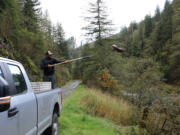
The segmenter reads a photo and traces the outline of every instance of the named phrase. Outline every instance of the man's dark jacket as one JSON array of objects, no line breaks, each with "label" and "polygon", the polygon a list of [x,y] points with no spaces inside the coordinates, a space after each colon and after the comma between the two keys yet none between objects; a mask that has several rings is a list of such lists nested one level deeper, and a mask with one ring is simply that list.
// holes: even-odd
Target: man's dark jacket
[{"label": "man's dark jacket", "polygon": [[43,71],[44,71],[44,75],[46,76],[50,76],[54,74],[55,73],[55,69],[54,66],[50,67],[48,67],[48,64],[50,64],[50,65],[62,62],[64,61],[57,60],[54,58],[45,58],[41,61],[40,66]]}]

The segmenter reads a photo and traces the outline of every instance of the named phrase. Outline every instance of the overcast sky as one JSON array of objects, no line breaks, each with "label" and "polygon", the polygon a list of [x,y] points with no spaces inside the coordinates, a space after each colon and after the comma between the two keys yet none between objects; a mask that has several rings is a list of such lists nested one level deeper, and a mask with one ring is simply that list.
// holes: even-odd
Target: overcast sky
[{"label": "overcast sky", "polygon": [[[48,10],[51,20],[55,25],[58,22],[62,24],[64,30],[66,35],[66,38],[73,36],[76,38],[77,42],[78,46],[82,40],[83,42],[83,32],[81,29],[84,25],[84,21],[82,17],[83,15],[84,10],[88,7],[88,1],[95,1],[93,0],[40,0],[42,9],[43,11]],[[104,0],[106,3],[108,10],[109,19],[111,19],[115,25],[117,32],[119,32],[122,27],[123,26],[127,26],[131,23],[130,22],[134,21],[138,22],[142,20],[147,14],[154,15],[155,10],[158,5],[162,11],[163,7],[164,9],[164,4],[166,0]]]}]

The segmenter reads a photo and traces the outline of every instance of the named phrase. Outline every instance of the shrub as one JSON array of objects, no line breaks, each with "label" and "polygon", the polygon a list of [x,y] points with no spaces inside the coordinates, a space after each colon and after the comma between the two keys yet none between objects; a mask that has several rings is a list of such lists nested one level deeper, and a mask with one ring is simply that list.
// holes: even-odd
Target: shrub
[{"label": "shrub", "polygon": [[149,133],[153,135],[162,135],[166,134],[171,135],[178,135],[180,134],[180,130],[179,126],[180,122],[180,98],[178,97],[173,97],[175,98],[168,100],[166,97],[165,101],[160,101],[155,103],[151,109],[149,111],[146,121],[146,128]]},{"label": "shrub", "polygon": [[115,92],[119,91],[119,89],[117,81],[110,73],[109,70],[106,69],[104,70],[99,73],[98,82],[100,83],[98,83],[100,88],[104,91],[107,91],[111,93],[117,93]]},{"label": "shrub", "polygon": [[56,68],[56,77],[57,81],[56,79],[58,87],[61,87],[65,84],[72,79],[69,71],[68,68],[67,68],[63,66]]},{"label": "shrub", "polygon": [[93,115],[104,117],[117,123],[117,124],[128,125],[132,125],[135,120],[135,114],[137,114],[136,109],[130,105],[126,102],[122,100],[112,96],[108,94],[105,94],[99,91],[91,90],[89,90],[82,98],[80,101],[80,102],[85,108],[87,112]]},{"label": "shrub", "polygon": [[159,67],[158,64],[151,59],[149,58],[138,59],[136,58],[131,58],[127,60],[125,64],[122,64],[122,66],[120,76],[120,80],[121,84],[119,85],[123,86],[123,90],[124,90],[132,95],[130,98],[129,98],[132,103],[140,107],[146,106],[150,106],[153,102],[161,96],[160,94],[161,92],[158,87],[158,86],[161,82],[161,81],[163,74],[159,71]]}]

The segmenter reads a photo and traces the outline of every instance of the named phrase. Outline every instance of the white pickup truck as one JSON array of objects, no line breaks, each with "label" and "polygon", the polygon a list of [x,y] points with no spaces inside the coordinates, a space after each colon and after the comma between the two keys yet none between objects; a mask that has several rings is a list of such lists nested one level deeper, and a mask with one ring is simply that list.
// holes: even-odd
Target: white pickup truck
[{"label": "white pickup truck", "polygon": [[13,60],[2,58],[0,56],[0,135],[55,135],[59,135],[58,126],[58,118],[62,109],[62,92],[59,88],[51,90],[51,89],[44,91],[39,90],[35,92],[33,89],[25,70],[21,63]]}]

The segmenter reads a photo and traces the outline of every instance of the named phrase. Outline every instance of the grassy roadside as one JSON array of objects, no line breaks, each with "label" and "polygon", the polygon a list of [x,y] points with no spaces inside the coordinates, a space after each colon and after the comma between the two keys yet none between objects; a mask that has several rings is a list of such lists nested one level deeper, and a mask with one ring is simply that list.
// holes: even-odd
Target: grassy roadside
[{"label": "grassy roadside", "polygon": [[66,99],[66,103],[65,101],[64,106],[59,122],[60,120],[60,135],[131,135],[130,133],[132,129],[135,133],[137,129],[137,127],[128,126],[124,127],[121,127],[115,124],[104,118],[97,117],[86,113],[84,110],[85,108],[81,105],[79,103],[80,99],[86,94],[87,94],[85,89],[83,85],[80,85],[76,91],[71,95],[67,98]]}]

